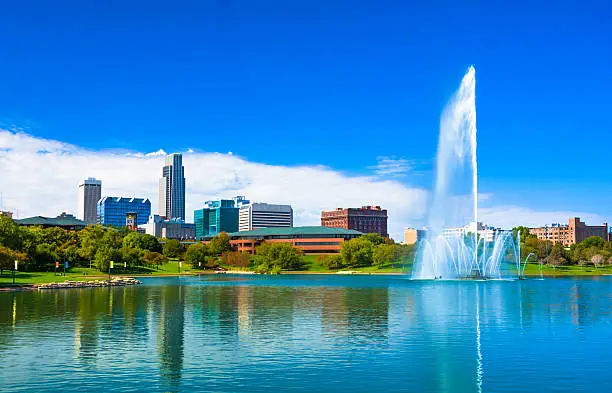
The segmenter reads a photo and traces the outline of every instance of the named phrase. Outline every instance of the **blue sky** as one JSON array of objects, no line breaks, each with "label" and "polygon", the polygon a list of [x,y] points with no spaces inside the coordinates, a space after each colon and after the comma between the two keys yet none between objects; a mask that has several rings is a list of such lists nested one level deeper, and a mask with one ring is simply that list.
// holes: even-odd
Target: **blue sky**
[{"label": "blue sky", "polygon": [[612,49],[611,6],[603,2],[562,1],[557,4],[530,2],[450,2],[300,1],[101,2],[63,1],[25,1],[5,3],[1,12],[0,79],[0,124],[4,128],[17,127],[38,138],[46,138],[93,150],[113,148],[145,152],[194,149],[206,152],[231,152],[254,162],[276,165],[323,165],[351,175],[368,175],[379,157],[416,161],[418,171],[394,180],[418,187],[430,187],[441,111],[469,65],[476,66],[480,185],[482,192],[494,194],[498,205],[513,204],[538,209],[585,211],[612,218],[610,159],[611,132]]}]

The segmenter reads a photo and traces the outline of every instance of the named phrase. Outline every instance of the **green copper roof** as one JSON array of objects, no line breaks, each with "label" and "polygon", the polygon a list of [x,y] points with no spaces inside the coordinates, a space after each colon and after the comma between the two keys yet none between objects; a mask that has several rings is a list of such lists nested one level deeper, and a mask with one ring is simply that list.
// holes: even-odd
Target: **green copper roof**
[{"label": "green copper roof", "polygon": [[38,226],[36,225],[45,226],[86,226],[86,223],[73,217],[65,216],[61,216],[54,218],[45,217],[41,216],[36,216],[27,218],[14,220],[18,225]]},{"label": "green copper roof", "polygon": [[229,237],[245,237],[286,236],[330,236],[363,235],[359,231],[340,228],[333,228],[321,226],[303,226],[305,227],[265,228],[254,230],[229,233]]}]

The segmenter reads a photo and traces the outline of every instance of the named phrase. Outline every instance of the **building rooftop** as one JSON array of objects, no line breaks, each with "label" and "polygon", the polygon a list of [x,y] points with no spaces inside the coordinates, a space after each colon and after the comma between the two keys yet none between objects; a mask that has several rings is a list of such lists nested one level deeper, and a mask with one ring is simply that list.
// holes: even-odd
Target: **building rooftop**
[{"label": "building rooftop", "polygon": [[61,214],[60,216],[53,218],[40,216],[36,216],[22,219],[21,218],[14,221],[20,225],[33,226],[84,226],[88,225],[84,221],[76,219],[74,216],[66,214]]},{"label": "building rooftop", "polygon": [[269,228],[265,228],[254,230],[229,233],[229,237],[254,237],[277,236],[330,236],[337,235],[335,236],[357,235],[355,236],[364,235],[361,232],[354,230],[339,228],[335,228],[320,226],[305,226],[301,227],[289,227]]}]

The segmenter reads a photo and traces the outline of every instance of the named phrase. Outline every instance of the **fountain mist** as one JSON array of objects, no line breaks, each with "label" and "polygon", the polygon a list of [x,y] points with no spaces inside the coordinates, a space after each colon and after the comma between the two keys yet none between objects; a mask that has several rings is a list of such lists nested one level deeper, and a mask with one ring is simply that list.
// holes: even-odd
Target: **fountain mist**
[{"label": "fountain mist", "polygon": [[[510,232],[500,232],[492,242],[486,242],[478,236],[478,187],[475,90],[476,81],[474,67],[470,67],[464,76],[459,87],[443,111],[440,124],[440,131],[436,163],[436,176],[428,221],[426,239],[421,243],[413,274],[414,278],[452,278],[473,276],[502,277],[504,267],[502,262],[507,261],[520,272],[520,254],[519,245]],[[464,235],[448,231],[449,228],[461,228],[471,223],[475,222],[475,231]]]}]

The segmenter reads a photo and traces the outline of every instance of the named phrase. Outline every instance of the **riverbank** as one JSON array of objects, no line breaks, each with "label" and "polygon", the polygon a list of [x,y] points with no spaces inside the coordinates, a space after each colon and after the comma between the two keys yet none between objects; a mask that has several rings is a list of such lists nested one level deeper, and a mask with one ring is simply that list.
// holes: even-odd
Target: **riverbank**
[{"label": "riverbank", "polygon": [[[4,275],[0,276],[0,287],[6,290],[17,289],[28,289],[32,286],[36,286],[49,283],[61,283],[67,281],[85,281],[108,280],[108,274],[104,274],[95,269],[81,268],[72,268],[65,275],[52,272],[17,272],[14,285],[12,281],[12,272],[5,270]],[[308,261],[305,270],[293,271],[283,271],[279,274],[295,275],[299,274],[318,275],[411,275],[411,266],[404,268],[388,266],[381,269],[374,266],[336,270],[330,270],[321,265]],[[542,266],[540,271],[540,264],[528,264],[525,269],[525,276],[529,278],[540,277],[591,276],[599,276],[612,275],[612,266],[595,267],[591,265],[587,266]],[[117,272],[110,277],[165,277],[188,276],[207,274],[243,274],[247,275],[256,274],[253,270],[226,270],[222,271],[210,270],[179,269],[177,262],[171,262],[160,266],[159,270],[150,270],[146,273],[132,272]]]}]

